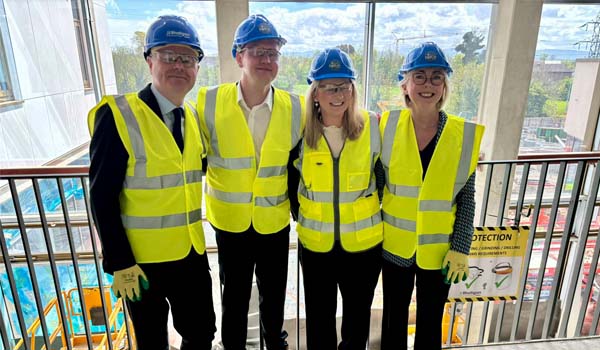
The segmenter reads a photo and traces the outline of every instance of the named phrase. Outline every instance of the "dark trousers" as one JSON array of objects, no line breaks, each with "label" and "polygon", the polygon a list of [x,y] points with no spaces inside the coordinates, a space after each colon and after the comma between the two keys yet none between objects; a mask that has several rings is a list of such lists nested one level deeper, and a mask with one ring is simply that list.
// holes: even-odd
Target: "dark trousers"
[{"label": "dark trousers", "polygon": [[[300,261],[302,265],[305,298],[306,318],[307,350],[317,350],[337,349],[344,350],[364,350],[369,337],[371,305],[381,268],[381,245],[362,252],[349,253],[344,250],[337,242],[331,252],[323,253],[312,252],[300,245]],[[337,296],[338,286],[343,300],[343,314],[341,332],[341,344],[337,345],[336,318]]]},{"label": "dark trousers", "polygon": [[167,325],[170,308],[174,327],[182,337],[181,350],[194,350],[211,349],[211,344],[216,330],[210,271],[206,254],[198,255],[193,248],[187,257],[181,260],[161,263],[139,264],[148,278],[149,289],[143,291],[141,300],[134,302],[128,301],[127,304],[134,326],[138,350],[169,350]]},{"label": "dark trousers", "polygon": [[409,267],[401,267],[384,260],[382,270],[384,300],[383,309],[381,350],[390,350],[407,349],[407,342],[409,311],[410,304],[416,277],[417,306],[416,311],[416,329],[414,350],[430,350],[441,349],[442,343],[441,334],[442,320],[444,309],[450,286],[444,283],[444,277],[439,270],[425,270],[418,267],[416,263]]},{"label": "dark trousers", "polygon": [[253,227],[242,233],[225,232],[214,227],[217,241],[221,283],[223,287],[222,310],[222,323],[221,332],[223,346],[228,350],[236,350],[245,349],[247,334],[248,312],[252,286],[253,276],[256,272],[256,280],[259,293],[259,303],[261,326],[266,347],[270,350],[278,350],[285,349],[285,341],[282,337],[288,266],[289,237],[290,225],[278,232],[271,234],[261,234],[255,231]]}]

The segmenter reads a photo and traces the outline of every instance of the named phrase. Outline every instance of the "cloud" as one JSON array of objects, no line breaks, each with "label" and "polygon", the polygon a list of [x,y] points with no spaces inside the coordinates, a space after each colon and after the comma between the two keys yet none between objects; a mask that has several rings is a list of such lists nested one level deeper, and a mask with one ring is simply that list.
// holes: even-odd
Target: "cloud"
[{"label": "cloud", "polygon": [[[490,26],[493,4],[435,3],[376,3],[376,11],[374,45],[376,50],[396,50],[400,53],[405,53],[423,41],[435,41],[446,51],[450,51],[461,42],[464,33],[473,30],[487,38]],[[351,44],[357,48],[363,47],[367,5],[363,3],[318,3],[250,2],[250,13],[263,13],[274,23],[282,35],[289,41],[283,49],[284,53],[310,53],[328,47],[344,44]],[[107,9],[112,45],[129,45],[134,31],[145,31],[158,14],[180,14],[189,19],[199,32],[203,48],[208,55],[217,55],[215,2],[205,1],[155,1],[149,2],[138,0],[107,0]],[[575,42],[591,38],[591,26],[587,32],[581,25],[596,18],[600,11],[600,5],[554,5],[544,5],[538,40],[537,50],[551,49],[576,50]]]}]

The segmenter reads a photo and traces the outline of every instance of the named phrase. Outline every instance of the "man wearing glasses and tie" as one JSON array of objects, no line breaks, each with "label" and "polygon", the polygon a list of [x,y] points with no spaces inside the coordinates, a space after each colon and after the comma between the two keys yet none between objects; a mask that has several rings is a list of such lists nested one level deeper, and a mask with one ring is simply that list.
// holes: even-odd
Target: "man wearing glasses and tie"
[{"label": "man wearing glasses and tie", "polygon": [[160,17],[150,25],[146,37],[144,55],[153,81],[139,92],[115,96],[105,96],[101,102],[89,112],[88,123],[92,137],[90,145],[90,195],[92,211],[103,249],[103,265],[105,272],[113,275],[113,292],[126,300],[135,330],[138,349],[169,349],[167,324],[170,309],[174,327],[182,337],[181,350],[210,349],[216,331],[211,282],[201,218],[202,185],[202,157],[205,153],[198,124],[197,116],[192,106],[184,104],[184,98],[194,85],[203,54],[197,32],[185,18],[171,15]]},{"label": "man wearing glasses and tie", "polygon": [[207,219],[216,231],[221,281],[223,286],[222,343],[226,350],[246,349],[246,344],[249,303],[254,272],[259,292],[261,328],[267,350],[286,349],[285,334],[282,330],[288,265],[290,202],[288,196],[296,195],[297,188],[288,190],[289,153],[298,144],[303,126],[302,117],[303,103],[301,98],[271,86],[278,73],[280,49],[286,42],[268,19],[261,15],[251,15],[238,26],[233,42],[232,55],[242,72],[239,82],[222,84],[216,87],[200,89],[197,103],[201,129],[207,146],[206,201]]}]

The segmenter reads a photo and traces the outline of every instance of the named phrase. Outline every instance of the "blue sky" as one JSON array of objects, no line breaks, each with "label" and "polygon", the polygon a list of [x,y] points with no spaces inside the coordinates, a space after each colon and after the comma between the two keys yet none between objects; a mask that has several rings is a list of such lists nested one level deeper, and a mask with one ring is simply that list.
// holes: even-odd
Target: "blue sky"
[{"label": "blue sky", "polygon": [[[408,4],[376,4],[375,47],[380,50],[397,50],[401,53],[405,53],[421,41],[435,41],[446,50],[450,50],[460,43],[465,32],[473,30],[487,37],[493,4]],[[250,2],[250,13],[264,13],[275,25],[288,42],[283,52],[311,52],[317,49],[347,43],[362,47],[366,5],[362,3],[347,4],[335,3],[314,3]],[[112,46],[129,44],[134,31],[145,31],[150,23],[160,14],[180,14],[189,19],[198,30],[206,53],[213,56],[217,54],[216,25],[214,3],[210,1],[144,0],[107,0],[107,13]],[[595,19],[600,12],[600,5],[545,5],[538,40],[538,51],[556,50],[567,51],[577,50],[576,42],[591,38],[591,28],[586,32],[582,25]],[[587,52],[586,46],[579,46],[582,56]]]}]

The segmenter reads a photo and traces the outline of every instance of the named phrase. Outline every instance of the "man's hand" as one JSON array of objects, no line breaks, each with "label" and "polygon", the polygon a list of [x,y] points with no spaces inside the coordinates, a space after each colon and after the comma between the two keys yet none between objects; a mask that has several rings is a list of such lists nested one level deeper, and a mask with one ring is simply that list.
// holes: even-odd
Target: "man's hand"
[{"label": "man's hand", "polygon": [[112,284],[113,293],[118,297],[122,297],[131,301],[137,301],[141,300],[141,289],[147,290],[149,287],[148,279],[140,267],[137,264],[132,267],[117,271],[114,272],[113,285]]},{"label": "man's hand", "polygon": [[442,265],[442,274],[446,276],[445,283],[448,284],[454,283],[458,283],[467,279],[469,266],[468,265],[468,256],[464,254],[451,250],[449,250],[444,258]]}]

